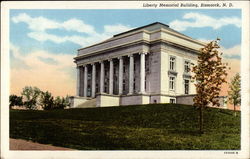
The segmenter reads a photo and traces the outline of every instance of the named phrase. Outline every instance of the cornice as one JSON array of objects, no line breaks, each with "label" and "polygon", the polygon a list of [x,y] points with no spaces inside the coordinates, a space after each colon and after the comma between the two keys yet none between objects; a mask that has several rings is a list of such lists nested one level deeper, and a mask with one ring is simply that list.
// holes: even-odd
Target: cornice
[{"label": "cornice", "polygon": [[74,58],[75,60],[80,59],[91,56],[104,53],[109,52],[111,51],[120,49],[125,48],[130,46],[134,46],[140,44],[145,45],[149,45],[150,43],[149,41],[145,40],[137,40],[135,41],[134,41],[127,43],[115,46],[116,47],[111,47],[96,51],[90,52],[91,53],[81,55]]},{"label": "cornice", "polygon": [[193,52],[197,54],[199,53],[199,50],[194,49],[181,45],[171,42],[168,41],[163,39],[156,39],[152,41],[150,41],[142,39],[143,40],[138,40],[130,42],[129,42],[125,44],[118,45],[114,47],[111,47],[96,51],[90,52],[91,53],[81,55],[74,58],[74,60],[79,60],[88,57],[109,52],[120,49],[124,48],[141,44],[142,45],[153,45],[159,43],[164,43],[175,47],[180,48],[184,50],[189,50],[187,51]]}]

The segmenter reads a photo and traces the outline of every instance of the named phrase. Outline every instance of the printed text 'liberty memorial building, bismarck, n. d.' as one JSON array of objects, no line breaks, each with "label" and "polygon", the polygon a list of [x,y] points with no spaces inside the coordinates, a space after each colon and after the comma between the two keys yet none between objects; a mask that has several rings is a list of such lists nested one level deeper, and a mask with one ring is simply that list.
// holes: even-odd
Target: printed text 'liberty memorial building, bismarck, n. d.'
[{"label": "printed text 'liberty memorial building, bismarck, n. d.'", "polygon": [[200,48],[204,48],[205,44],[180,33],[172,29],[167,25],[157,22],[115,35],[111,38],[104,41],[78,50],[78,54],[74,59],[77,66],[77,85],[76,96],[71,97],[71,107],[101,107],[110,106],[133,105],[156,103],[169,103],[192,104],[193,97],[196,92],[194,83],[191,80],[191,74],[190,67],[191,63],[196,64]]}]

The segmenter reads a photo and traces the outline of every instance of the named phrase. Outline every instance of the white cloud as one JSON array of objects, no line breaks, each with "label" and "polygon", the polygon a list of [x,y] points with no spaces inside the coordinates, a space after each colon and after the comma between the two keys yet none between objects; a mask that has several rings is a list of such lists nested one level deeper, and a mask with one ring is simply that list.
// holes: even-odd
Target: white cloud
[{"label": "white cloud", "polygon": [[104,28],[106,34],[114,34],[126,31],[132,29],[131,27],[120,24],[116,24],[118,25],[105,25]]},{"label": "white cloud", "polygon": [[69,31],[75,31],[83,33],[92,34],[96,34],[96,33],[93,26],[86,24],[82,21],[77,19],[72,19],[68,20],[64,22],[63,22],[61,26],[65,29]]},{"label": "white cloud", "polygon": [[[83,21],[75,18],[62,22],[59,22],[42,17],[36,17],[32,18],[32,17],[25,13],[22,13],[18,15],[11,18],[14,23],[18,23],[23,22],[27,24],[29,29],[32,31],[28,33],[29,37],[42,42],[47,41],[51,41],[58,44],[69,41],[70,42],[76,43],[82,47],[101,41],[108,38],[114,34],[118,33],[132,29],[131,27],[120,24],[112,25],[105,25],[104,28],[104,32],[102,33],[97,33],[92,25],[87,24]],[[69,31],[73,31],[78,32],[78,35],[62,36],[45,32],[50,29],[57,29]],[[79,33],[84,33],[87,35],[79,35]]]},{"label": "white cloud", "polygon": [[[224,26],[229,25],[234,25],[237,27],[241,27],[241,19],[237,17],[227,17],[219,18],[217,19],[203,14],[190,12],[192,13],[186,13],[183,17],[184,20],[175,20],[171,22],[170,23],[170,27],[176,30],[180,31],[184,31],[189,28],[198,28],[207,27],[211,27],[214,29],[218,29]],[[192,21],[186,21],[188,20],[194,20]]]},{"label": "white cloud", "polygon": [[45,32],[31,32],[27,34],[29,37],[34,39],[38,41],[44,42],[45,41],[51,41],[58,44],[69,41],[70,42],[72,42],[81,46],[85,46],[90,45],[98,41],[101,41],[109,37],[109,36],[104,34],[102,35],[97,34],[94,36],[80,36],[76,35],[70,36],[58,36],[53,34],[49,34]]},{"label": "white cloud", "polygon": [[226,48],[222,47],[221,46],[220,51],[223,52],[223,56],[226,58],[231,58],[240,57],[241,55],[241,45],[236,45],[230,48]]},{"label": "white cloud", "polygon": [[[9,49],[14,57],[11,62],[12,63],[18,60],[23,62],[28,68],[21,65],[17,66],[11,68],[11,93],[20,94],[21,90],[26,86],[36,86],[44,91],[48,90],[54,95],[59,95],[64,96],[67,94],[75,95],[75,76],[74,78],[75,70],[75,65],[73,62],[73,55],[62,54],[56,54],[40,50],[28,53],[29,54],[24,55],[21,53],[19,48],[11,44]],[[55,61],[55,63],[51,63],[51,61]],[[46,61],[47,58],[50,62]]]},{"label": "white cloud", "polygon": [[[223,53],[223,57],[228,58],[239,58],[241,55],[241,45],[239,44],[240,45],[236,45],[232,47],[228,48],[226,48],[222,46],[219,48],[219,51]],[[208,43],[214,40],[209,39],[205,39],[201,38],[196,40],[201,41],[207,43]]]},{"label": "white cloud", "polygon": [[44,31],[48,29],[53,29],[60,28],[60,24],[56,22],[43,17],[41,17],[33,18],[26,14],[26,13],[22,13],[17,16],[13,17],[12,16],[12,20],[14,23],[18,23],[23,22],[27,24],[28,24],[29,29],[35,31]]},{"label": "white cloud", "polygon": [[41,50],[36,51],[28,53],[25,55],[23,55],[20,51],[20,49],[12,44],[10,44],[10,51],[11,51],[13,56],[17,59],[22,60],[29,66],[33,68],[36,67],[37,67],[37,65],[41,66],[42,65],[46,65],[48,64],[40,60],[40,58],[48,59],[52,59],[52,60],[57,62],[59,64],[52,66],[57,69],[58,69],[66,67],[73,67],[76,65],[72,62],[73,60],[74,55],[70,55],[61,53],[57,54],[48,52]]}]

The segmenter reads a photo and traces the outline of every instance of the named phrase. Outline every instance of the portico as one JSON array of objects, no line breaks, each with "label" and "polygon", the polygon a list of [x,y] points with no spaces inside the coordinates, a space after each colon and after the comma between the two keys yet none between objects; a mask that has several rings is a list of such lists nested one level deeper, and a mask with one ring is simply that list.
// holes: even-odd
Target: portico
[{"label": "portico", "polygon": [[[96,98],[96,93],[104,93],[112,95],[123,95],[127,94],[131,95],[135,93],[134,87],[135,77],[139,78],[140,84],[139,92],[135,92],[141,94],[145,93],[145,56],[147,53],[136,53],[134,54],[130,54],[122,56],[104,59],[100,61],[96,61],[91,63],[87,63],[83,65],[78,66],[77,69],[77,96],[89,97]],[[134,76],[134,56],[140,56],[139,61],[136,61],[140,64],[139,71],[141,76]],[[118,89],[118,93],[115,93],[114,89],[114,85],[117,81],[114,81],[114,77],[118,76]],[[114,70],[114,61],[118,61],[118,75]],[[125,58],[127,58],[129,65],[124,65]],[[128,90],[126,90],[126,87],[123,81],[128,82]],[[128,79],[124,74],[126,73],[125,69],[128,69]],[[99,82],[99,85],[96,85],[96,82]],[[105,80],[110,82],[106,83],[105,84]],[[104,88],[108,86],[108,90]],[[100,67],[96,68],[97,64]],[[108,76],[105,76],[105,73],[108,74]],[[81,94],[82,90],[85,93]],[[99,76],[95,73],[98,72]],[[106,69],[109,72],[105,72]],[[78,78],[82,76],[84,78]],[[95,90],[99,90],[98,92]]]}]

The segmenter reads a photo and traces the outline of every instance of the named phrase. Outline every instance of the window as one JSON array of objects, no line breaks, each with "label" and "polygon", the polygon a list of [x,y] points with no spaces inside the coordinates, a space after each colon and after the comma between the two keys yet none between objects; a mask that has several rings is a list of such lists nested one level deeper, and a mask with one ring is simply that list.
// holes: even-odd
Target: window
[{"label": "window", "polygon": [[109,83],[108,79],[105,79],[104,86],[104,92],[107,93],[108,91],[108,83]]},{"label": "window", "polygon": [[96,92],[99,92],[99,84],[96,83],[96,87],[94,88],[96,88]]},{"label": "window", "polygon": [[87,75],[87,80],[91,80],[91,74],[89,72]]},{"label": "window", "polygon": [[171,104],[175,103],[176,103],[176,102],[175,98],[170,98],[170,103],[173,103]]},{"label": "window", "polygon": [[190,62],[189,61],[185,61],[184,64],[184,71],[185,73],[189,73],[190,71]]},{"label": "window", "polygon": [[135,91],[136,85],[136,79],[134,77],[133,82],[133,87]]},{"label": "window", "polygon": [[170,76],[169,81],[169,88],[170,90],[174,90],[175,88],[175,77],[174,76]]},{"label": "window", "polygon": [[123,91],[125,91],[125,88],[126,84],[125,79],[123,79]]},{"label": "window", "polygon": [[104,73],[105,71],[105,76],[108,76],[108,72],[109,72],[106,68],[105,70]]},{"label": "window", "polygon": [[170,57],[170,70],[175,70],[175,62],[176,58],[174,57]]},{"label": "window", "polygon": [[126,67],[127,66],[123,65],[123,73],[127,72],[126,71]]},{"label": "window", "polygon": [[184,92],[185,94],[189,94],[189,80],[184,80]]},{"label": "window", "polygon": [[150,68],[149,70],[149,63],[150,65],[149,60],[149,55],[146,55],[145,60],[145,67],[146,73],[149,73]]},{"label": "window", "polygon": [[89,86],[87,89],[87,97],[90,97],[91,95],[91,88]]}]

